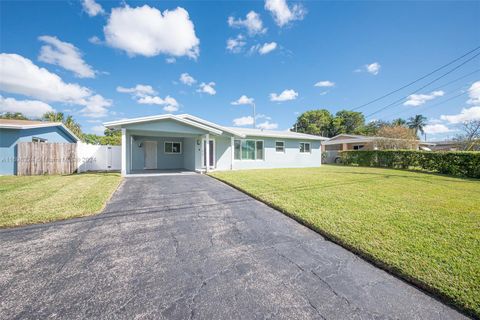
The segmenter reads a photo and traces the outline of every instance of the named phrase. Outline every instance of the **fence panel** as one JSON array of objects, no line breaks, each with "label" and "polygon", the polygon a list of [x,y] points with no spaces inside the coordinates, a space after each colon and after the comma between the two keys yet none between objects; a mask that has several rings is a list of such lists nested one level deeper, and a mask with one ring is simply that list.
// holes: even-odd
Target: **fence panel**
[{"label": "fence panel", "polygon": [[32,175],[55,174],[70,174],[76,171],[77,165],[76,143],[50,143],[28,142],[19,142],[17,146],[17,175]]},{"label": "fence panel", "polygon": [[93,171],[119,171],[121,168],[121,146],[99,145],[94,145],[82,143],[77,143],[78,167],[78,172]]}]

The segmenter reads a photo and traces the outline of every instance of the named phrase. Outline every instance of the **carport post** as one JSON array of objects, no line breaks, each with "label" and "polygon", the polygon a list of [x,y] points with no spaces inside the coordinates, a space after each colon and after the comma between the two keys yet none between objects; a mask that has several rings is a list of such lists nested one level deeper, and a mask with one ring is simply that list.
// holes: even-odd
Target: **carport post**
[{"label": "carport post", "polygon": [[122,128],[121,131],[122,135],[121,136],[121,174],[122,176],[126,176],[126,158],[127,160],[126,153],[127,148],[126,144],[127,140],[126,135],[126,128]]},{"label": "carport post", "polygon": [[205,152],[205,156],[206,170],[207,174],[209,171],[209,165],[210,161],[209,156],[210,156],[209,151],[209,133],[206,134]]}]

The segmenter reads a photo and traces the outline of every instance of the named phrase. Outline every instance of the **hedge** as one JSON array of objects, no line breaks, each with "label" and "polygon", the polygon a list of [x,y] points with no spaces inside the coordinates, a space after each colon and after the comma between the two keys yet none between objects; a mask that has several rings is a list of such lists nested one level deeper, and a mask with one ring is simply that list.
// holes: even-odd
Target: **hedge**
[{"label": "hedge", "polygon": [[340,153],[343,165],[351,165],[380,167],[421,170],[456,176],[475,178],[480,178],[480,152],[436,152],[424,151],[402,150],[377,150],[373,151],[344,151]]}]

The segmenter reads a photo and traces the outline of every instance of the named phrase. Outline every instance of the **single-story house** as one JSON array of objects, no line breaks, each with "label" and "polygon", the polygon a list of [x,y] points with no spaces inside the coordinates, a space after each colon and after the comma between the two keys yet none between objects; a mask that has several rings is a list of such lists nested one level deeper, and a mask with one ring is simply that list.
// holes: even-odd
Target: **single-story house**
[{"label": "single-story house", "polygon": [[375,136],[368,136],[348,134],[340,134],[333,137],[326,141],[322,144],[322,150],[327,154],[324,162],[329,163],[338,162],[339,158],[339,151],[356,150],[376,150],[381,149],[382,140],[399,140],[406,141],[403,148],[429,151],[429,148],[435,144],[428,142],[423,142],[418,140],[413,143],[408,143],[408,140],[386,138]]},{"label": "single-story house", "polygon": [[279,131],[225,127],[188,114],[176,115],[167,114],[115,121],[104,123],[104,127],[122,130],[122,167],[121,171],[123,175],[134,173],[155,172],[155,170],[185,170],[201,172],[212,170],[233,170],[237,169],[315,167],[321,165],[321,142],[327,138],[317,136],[286,131]]},{"label": "single-story house", "polygon": [[17,144],[20,142],[57,143],[76,143],[80,139],[61,123],[25,120],[0,119],[0,175],[13,175],[17,173]]},{"label": "single-story house", "polygon": [[445,141],[439,141],[431,142],[435,144],[430,148],[434,151],[456,151],[461,150],[460,142],[451,140],[447,140]]}]

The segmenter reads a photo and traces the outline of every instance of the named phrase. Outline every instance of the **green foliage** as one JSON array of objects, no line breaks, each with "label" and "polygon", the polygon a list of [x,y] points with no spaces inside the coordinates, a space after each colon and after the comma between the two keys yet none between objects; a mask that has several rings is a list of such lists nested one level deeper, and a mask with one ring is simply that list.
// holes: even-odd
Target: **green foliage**
[{"label": "green foliage", "polygon": [[83,136],[83,140],[85,143],[99,145],[121,145],[121,132],[120,130],[116,130],[106,129],[104,133],[106,135],[102,136],[94,134],[84,134]]},{"label": "green foliage", "polygon": [[414,130],[416,135],[417,135],[419,131],[422,134],[424,134],[424,128],[426,125],[427,118],[425,116],[421,115],[416,115],[413,117],[409,118],[407,124],[409,128]]},{"label": "green foliage", "polygon": [[338,111],[334,116],[326,109],[316,110],[306,111],[297,118],[297,122],[294,126],[298,132],[324,136],[328,137],[332,137],[341,133],[351,134],[360,132],[365,125],[365,118],[361,112],[356,112],[345,110]]},{"label": "green foliage", "polygon": [[0,119],[5,119],[22,120],[28,120],[28,118],[21,113],[19,112],[11,113],[13,112],[5,112],[7,113],[0,114]]},{"label": "green foliage", "polygon": [[407,150],[377,150],[373,151],[345,151],[341,153],[342,164],[351,165],[378,167],[396,168],[405,169],[416,169],[455,176],[460,176],[474,178],[480,178],[480,152],[431,152]]}]

